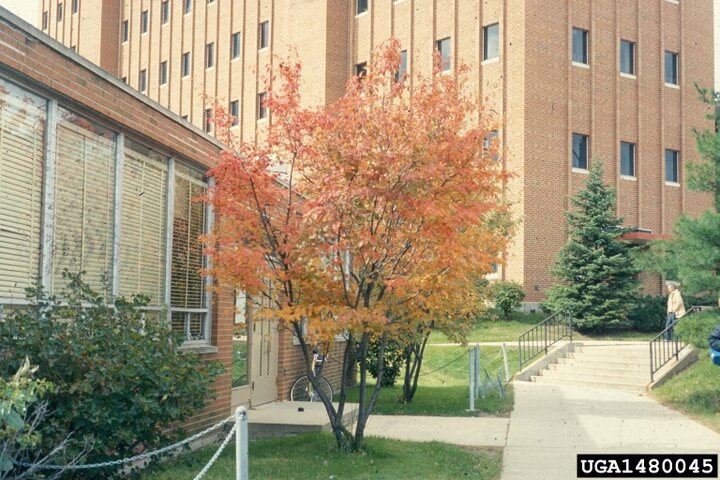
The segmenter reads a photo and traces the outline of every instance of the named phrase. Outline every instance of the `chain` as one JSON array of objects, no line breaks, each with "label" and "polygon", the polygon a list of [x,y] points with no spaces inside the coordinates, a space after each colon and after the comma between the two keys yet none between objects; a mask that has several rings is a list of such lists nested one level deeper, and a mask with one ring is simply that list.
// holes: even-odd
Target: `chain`
[{"label": "chain", "polygon": [[235,424],[225,439],[203,469],[194,477],[194,480],[201,480],[207,472],[213,465],[229,442],[233,436],[238,434],[238,425],[236,422]]},{"label": "chain", "polygon": [[419,376],[423,376],[431,374],[446,368],[452,364],[456,362],[467,354],[467,352],[462,352],[459,356],[442,366],[436,369],[426,372],[421,373]]},{"label": "chain", "polygon": [[66,465],[38,464],[23,462],[13,462],[15,465],[28,468],[31,467],[43,470],[81,470],[111,467],[152,458],[187,444],[204,436],[211,432],[216,430],[228,423],[236,421],[234,415],[214,425],[183,440],[176,443],[157,450],[122,459],[91,464],[75,465]]}]

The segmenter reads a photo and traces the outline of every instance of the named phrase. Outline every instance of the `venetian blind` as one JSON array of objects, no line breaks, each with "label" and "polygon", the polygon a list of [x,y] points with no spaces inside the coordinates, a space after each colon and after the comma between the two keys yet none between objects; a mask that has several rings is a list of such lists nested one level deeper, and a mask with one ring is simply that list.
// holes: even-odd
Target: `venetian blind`
[{"label": "venetian blind", "polygon": [[0,297],[24,297],[24,288],[28,287],[38,278],[39,272],[43,171],[46,104],[44,100],[0,79]]},{"label": "venetian blind", "polygon": [[164,303],[165,252],[166,230],[167,164],[163,159],[153,158],[149,152],[142,152],[142,147],[130,149],[130,142],[126,142],[122,189],[121,233],[119,273],[119,291],[121,295],[129,296],[136,293],[140,293],[150,296],[152,305],[159,305]]},{"label": "venetian blind", "polygon": [[97,291],[103,291],[103,278],[110,278],[112,256],[115,146],[114,135],[101,127],[61,109],[57,132],[57,151],[55,189],[55,224],[53,248],[53,291],[58,292],[67,284],[62,278],[63,269],[67,269],[74,273],[85,271],[84,280]]}]

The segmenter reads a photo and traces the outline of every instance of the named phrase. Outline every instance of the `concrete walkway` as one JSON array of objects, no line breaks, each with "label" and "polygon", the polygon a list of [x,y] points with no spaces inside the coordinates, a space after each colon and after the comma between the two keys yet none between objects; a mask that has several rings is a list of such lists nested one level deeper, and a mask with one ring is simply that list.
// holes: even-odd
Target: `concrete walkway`
[{"label": "concrete walkway", "polygon": [[660,405],[646,396],[635,393],[608,389],[561,386],[514,381],[515,395],[515,407],[511,417],[506,446],[504,452],[502,480],[559,480],[576,478],[576,453],[720,453],[720,435],[677,412]]}]

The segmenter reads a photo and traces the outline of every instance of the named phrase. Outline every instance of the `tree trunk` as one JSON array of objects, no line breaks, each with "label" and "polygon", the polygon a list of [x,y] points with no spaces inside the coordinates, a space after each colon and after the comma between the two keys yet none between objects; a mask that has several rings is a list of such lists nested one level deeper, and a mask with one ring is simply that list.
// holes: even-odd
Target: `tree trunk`
[{"label": "tree trunk", "polygon": [[423,342],[413,342],[406,347],[406,364],[403,387],[402,400],[405,403],[411,403],[417,390],[419,375],[421,369],[424,353],[429,337],[431,330],[424,334]]}]

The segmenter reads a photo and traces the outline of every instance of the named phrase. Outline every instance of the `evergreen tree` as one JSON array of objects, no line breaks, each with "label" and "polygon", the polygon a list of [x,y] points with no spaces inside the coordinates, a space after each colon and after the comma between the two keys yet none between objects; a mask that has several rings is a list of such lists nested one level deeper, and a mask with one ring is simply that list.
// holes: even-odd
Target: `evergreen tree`
[{"label": "evergreen tree", "polygon": [[571,312],[575,326],[581,331],[599,331],[626,328],[631,324],[628,315],[638,294],[639,284],[636,278],[638,270],[630,254],[631,245],[619,237],[628,230],[621,226],[623,220],[615,216],[616,193],[602,182],[602,164],[596,159],[592,164],[589,177],[584,189],[571,199],[574,208],[566,214],[570,237],[558,254],[553,273],[561,282],[552,286],[544,306],[553,311],[566,310]]}]

